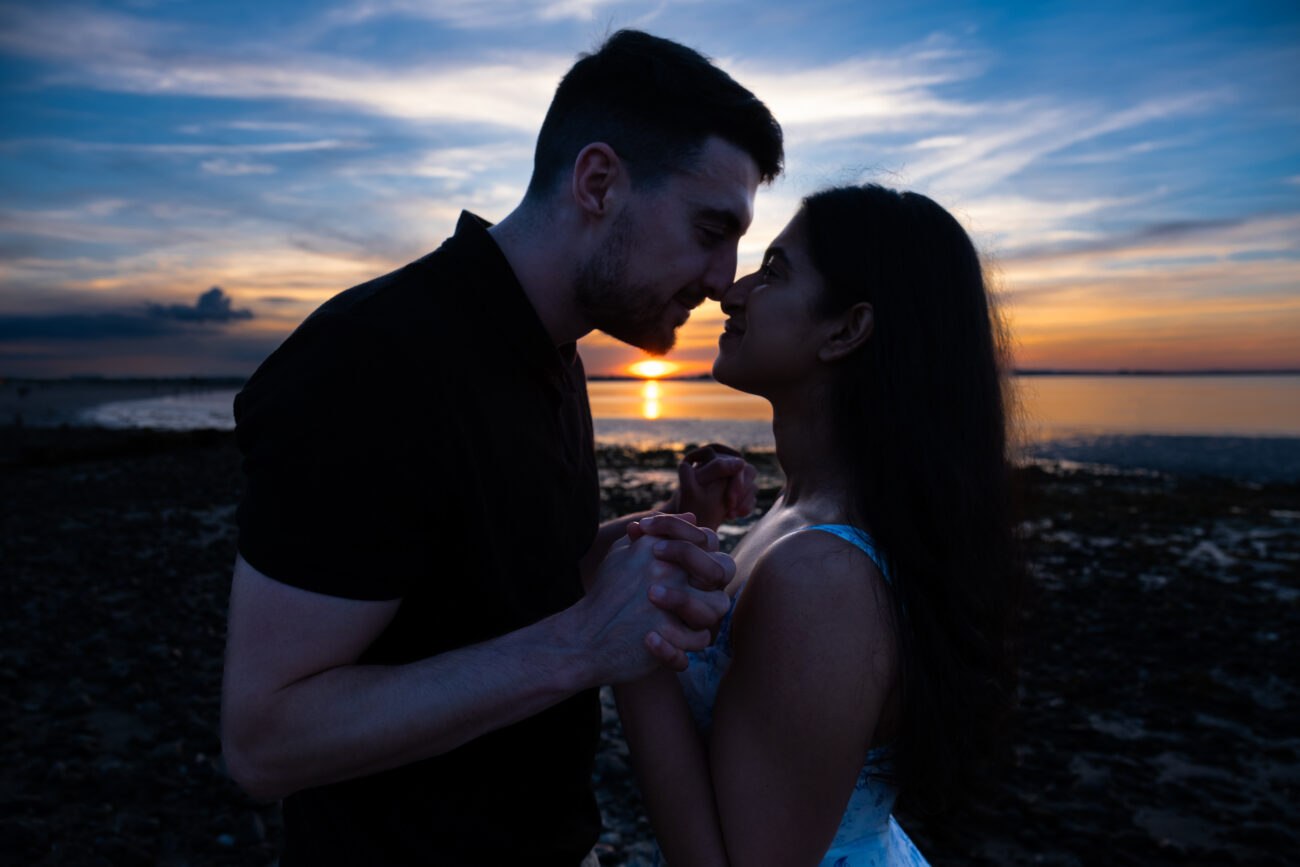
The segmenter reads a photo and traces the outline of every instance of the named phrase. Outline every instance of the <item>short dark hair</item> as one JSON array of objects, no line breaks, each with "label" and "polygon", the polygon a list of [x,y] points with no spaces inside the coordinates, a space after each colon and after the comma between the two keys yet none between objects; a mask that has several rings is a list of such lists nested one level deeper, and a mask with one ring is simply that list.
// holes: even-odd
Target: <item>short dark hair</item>
[{"label": "short dark hair", "polygon": [[999,753],[998,738],[1015,689],[1013,627],[1025,577],[1014,535],[1015,498],[1009,474],[1008,417],[1004,376],[1007,349],[1005,333],[987,288],[978,253],[962,226],[944,208],[925,196],[870,184],[826,190],[805,199],[802,210],[812,262],[823,279],[821,314],[836,314],[863,300],[873,304],[873,329],[866,346],[841,362],[828,403],[857,494],[855,506],[891,561],[893,614],[898,636],[903,717],[894,745],[896,779],[905,803],[926,812],[953,806],[974,792],[982,762]]},{"label": "short dark hair", "polygon": [[709,136],[718,136],[748,153],[757,164],[762,182],[769,182],[782,172],[783,134],[767,106],[697,51],[672,41],[633,30],[620,30],[607,39],[597,52],[583,55],[561,80],[540,131],[534,157],[534,169],[527,196],[546,196],[586,145],[599,141],[610,145],[627,166],[634,184],[652,187],[672,173],[689,168]]}]

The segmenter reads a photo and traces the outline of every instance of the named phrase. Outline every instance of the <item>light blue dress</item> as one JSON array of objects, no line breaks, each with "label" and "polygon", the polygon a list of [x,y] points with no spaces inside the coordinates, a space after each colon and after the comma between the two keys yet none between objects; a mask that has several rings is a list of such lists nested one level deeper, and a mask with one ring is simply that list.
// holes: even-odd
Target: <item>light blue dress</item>
[{"label": "light blue dress", "polygon": [[[929,864],[890,814],[898,791],[881,776],[889,770],[890,746],[872,749],[868,754],[831,847],[820,863],[821,867],[910,867]],[[711,728],[713,707],[720,681],[731,663],[733,650],[730,629],[736,603],[733,599],[732,607],[721,623],[714,643],[704,651],[688,654],[690,667],[678,677],[697,726],[706,740]],[[889,569],[871,537],[851,525],[823,524],[809,528],[826,531],[847,540],[865,552],[878,567],[887,582],[891,582]],[[662,862],[657,853],[656,864]]]}]

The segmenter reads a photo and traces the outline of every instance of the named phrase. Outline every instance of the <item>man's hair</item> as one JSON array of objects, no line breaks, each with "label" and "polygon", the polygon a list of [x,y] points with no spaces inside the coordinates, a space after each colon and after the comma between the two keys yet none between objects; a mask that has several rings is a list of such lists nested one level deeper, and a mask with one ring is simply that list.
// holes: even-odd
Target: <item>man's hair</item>
[{"label": "man's hair", "polygon": [[779,125],[762,101],[696,51],[675,42],[633,30],[619,30],[594,53],[583,55],[561,80],[539,133],[528,197],[545,197],[574,162],[580,150],[594,142],[606,142],[626,165],[633,184],[651,188],[673,173],[689,169],[709,136],[718,136],[749,154],[757,165],[763,182],[769,182],[782,171],[783,135]]}]

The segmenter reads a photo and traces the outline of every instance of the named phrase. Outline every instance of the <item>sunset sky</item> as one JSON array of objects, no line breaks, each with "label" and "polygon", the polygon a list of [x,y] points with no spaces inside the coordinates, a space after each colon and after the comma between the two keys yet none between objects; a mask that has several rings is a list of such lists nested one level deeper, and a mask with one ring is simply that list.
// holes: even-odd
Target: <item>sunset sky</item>
[{"label": "sunset sky", "polygon": [[[927,193],[959,215],[985,254],[1013,332],[1016,363],[1023,368],[1092,369],[1300,368],[1300,6],[1292,2],[1007,4],[657,0],[350,0],[301,2],[166,0],[73,3],[0,1],[0,375],[247,375],[312,309],[337,291],[398,267],[439,245],[464,207],[496,221],[513,209],[527,184],[535,134],[557,81],[576,57],[618,27],[637,27],[687,43],[710,56],[769,104],[787,132],[787,175],[758,194],[755,223],[740,246],[741,272],[750,270],[804,195],[829,184],[871,180]],[[712,302],[697,311],[668,360],[687,373],[709,369],[722,316]],[[595,335],[582,342],[589,372],[620,373],[642,354]]]}]

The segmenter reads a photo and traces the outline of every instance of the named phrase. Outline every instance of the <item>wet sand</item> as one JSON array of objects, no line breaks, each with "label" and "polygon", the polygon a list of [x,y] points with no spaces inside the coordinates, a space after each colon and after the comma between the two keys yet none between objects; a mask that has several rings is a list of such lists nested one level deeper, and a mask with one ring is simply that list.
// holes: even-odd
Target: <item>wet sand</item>
[{"label": "wet sand", "polygon": [[[1286,864],[1300,848],[1300,705],[1294,666],[1300,640],[1300,486],[1184,478],[1140,472],[1098,473],[1047,466],[1023,470],[1028,499],[1025,533],[1034,589],[1022,620],[1022,687],[1006,762],[977,806],[944,821],[902,814],[899,820],[935,864]],[[0,563],[3,567],[0,717],[8,745],[0,772],[0,854],[22,864],[270,865],[281,833],[278,806],[252,802],[231,783],[222,765],[217,729],[225,608],[235,544],[233,513],[243,484],[230,433],[166,433],[0,427]],[[604,865],[643,865],[652,845],[615,717],[608,708],[595,780],[608,828],[600,846]],[[606,449],[600,453],[607,514],[645,507],[673,482],[674,453]],[[769,461],[763,465],[764,502],[769,503],[781,481]]]}]

